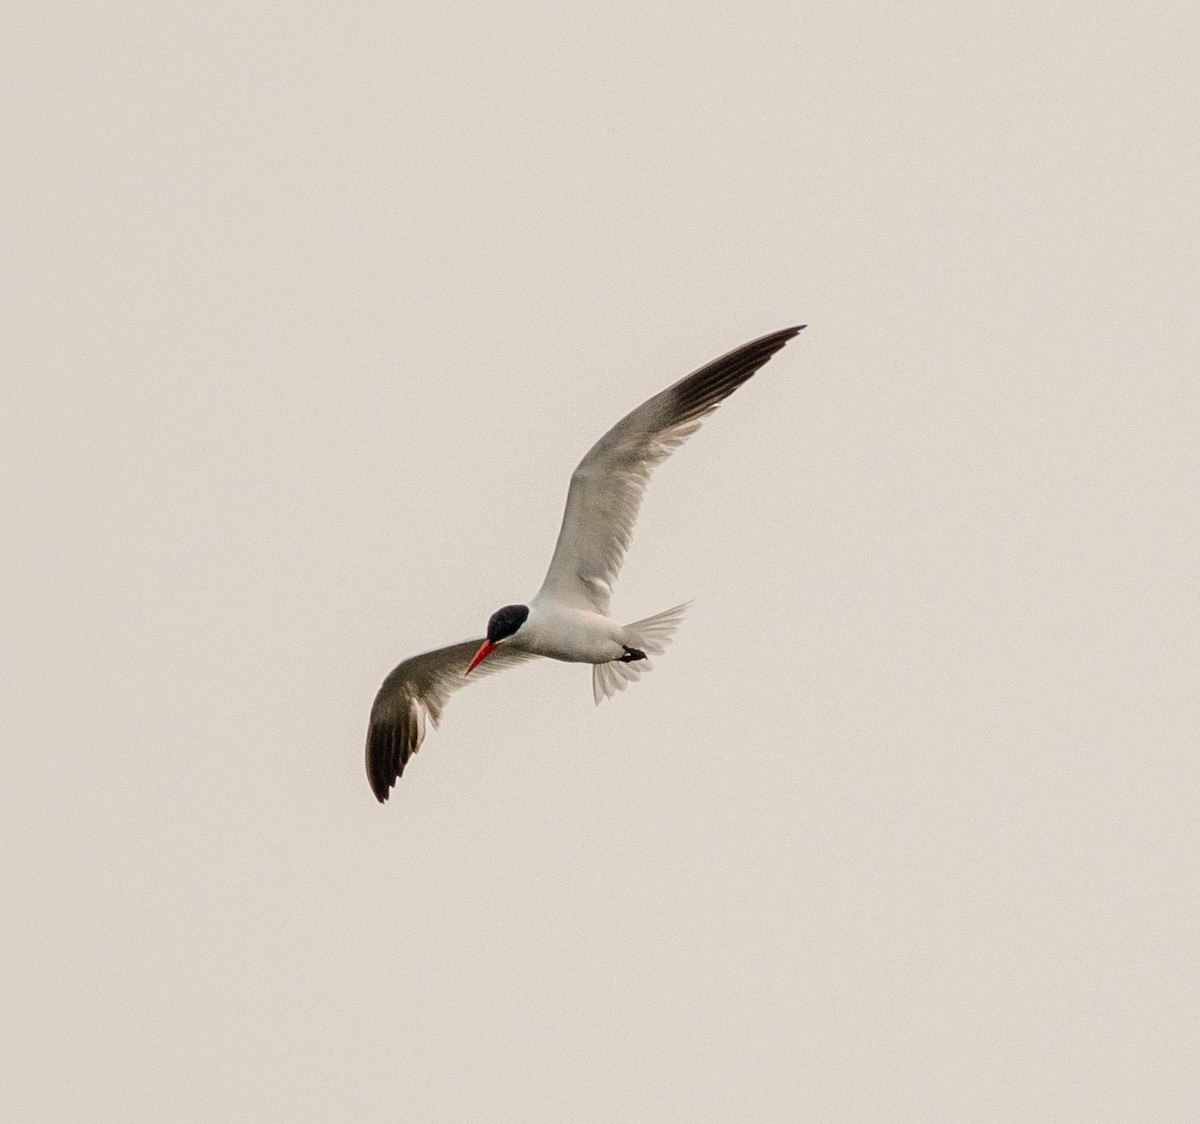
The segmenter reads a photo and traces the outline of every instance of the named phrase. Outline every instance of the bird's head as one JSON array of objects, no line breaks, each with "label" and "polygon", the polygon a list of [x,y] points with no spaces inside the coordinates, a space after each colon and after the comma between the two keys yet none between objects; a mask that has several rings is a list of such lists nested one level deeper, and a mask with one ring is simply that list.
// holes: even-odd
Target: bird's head
[{"label": "bird's head", "polygon": [[529,606],[519,604],[505,606],[493,613],[489,620],[485,639],[476,653],[464,674],[467,675],[503,643],[515,635],[524,624],[529,614]]}]

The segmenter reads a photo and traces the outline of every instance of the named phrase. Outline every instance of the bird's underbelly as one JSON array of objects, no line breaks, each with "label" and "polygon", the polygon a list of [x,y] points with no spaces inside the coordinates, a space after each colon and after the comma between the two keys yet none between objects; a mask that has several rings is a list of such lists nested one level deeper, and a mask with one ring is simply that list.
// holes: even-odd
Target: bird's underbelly
[{"label": "bird's underbelly", "polygon": [[625,653],[620,639],[621,627],[609,618],[597,613],[562,607],[549,612],[532,612],[519,638],[523,649],[543,656],[568,662],[603,663],[619,658]]}]

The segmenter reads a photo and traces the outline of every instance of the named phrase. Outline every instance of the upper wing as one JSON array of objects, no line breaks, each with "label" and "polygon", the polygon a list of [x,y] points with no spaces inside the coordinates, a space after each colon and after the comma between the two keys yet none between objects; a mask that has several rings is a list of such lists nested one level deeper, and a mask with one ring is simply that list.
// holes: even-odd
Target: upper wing
[{"label": "upper wing", "polygon": [[560,535],[541,591],[564,603],[607,614],[611,591],[629,542],[650,472],[700,426],[702,419],[749,378],[802,329],[803,325],[778,331],[737,348],[657,394],[622,419],[591,448],[572,475]]},{"label": "upper wing", "polygon": [[496,650],[467,679],[465,672],[470,660],[483,641],[480,637],[406,659],[385,678],[372,707],[366,746],[366,768],[372,790],[380,802],[385,802],[409,759],[419,748],[424,738],[426,717],[437,727],[446,702],[453,693],[474,679],[537,657],[528,653],[509,650],[503,646]]}]

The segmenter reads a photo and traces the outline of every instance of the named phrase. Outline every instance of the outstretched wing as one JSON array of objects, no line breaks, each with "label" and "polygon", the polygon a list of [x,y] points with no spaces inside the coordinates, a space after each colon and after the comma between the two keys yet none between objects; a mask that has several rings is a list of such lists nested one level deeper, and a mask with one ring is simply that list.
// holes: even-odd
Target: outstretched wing
[{"label": "outstretched wing", "polygon": [[372,790],[381,803],[387,800],[392,787],[401,775],[409,759],[419,748],[424,738],[426,718],[436,727],[449,696],[476,678],[538,657],[501,646],[467,678],[465,672],[470,660],[482,642],[481,637],[411,657],[404,661],[385,678],[372,707],[366,743],[366,769]]},{"label": "outstretched wing", "polygon": [[775,332],[737,348],[654,396],[621,420],[590,449],[572,475],[560,534],[541,592],[562,603],[607,614],[612,588],[630,540],[644,491],[653,469],[699,427],[704,417],[740,386],[802,329],[803,325]]}]

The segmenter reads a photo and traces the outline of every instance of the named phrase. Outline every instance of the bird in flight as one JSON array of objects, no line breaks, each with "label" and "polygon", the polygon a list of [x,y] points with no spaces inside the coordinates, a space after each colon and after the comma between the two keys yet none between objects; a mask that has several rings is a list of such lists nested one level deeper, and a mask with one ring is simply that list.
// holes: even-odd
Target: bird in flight
[{"label": "bird in flight", "polygon": [[543,586],[528,603],[503,606],[490,616],[485,635],[411,657],[400,664],[384,679],[371,710],[366,747],[366,768],[372,791],[382,804],[423,740],[427,720],[437,727],[449,696],[476,677],[539,657],[591,664],[595,702],[611,696],[652,668],[648,656],[661,654],[682,618],[686,603],[623,626],[609,616],[609,601],[651,471],[699,427],[703,419],[745,382],[805,326],[801,325],[773,332],[727,353],[647,400],[611,428],[586,454],[571,477],[561,529]]}]

